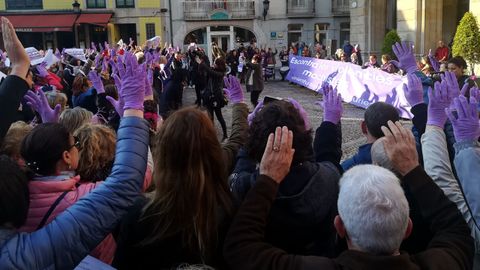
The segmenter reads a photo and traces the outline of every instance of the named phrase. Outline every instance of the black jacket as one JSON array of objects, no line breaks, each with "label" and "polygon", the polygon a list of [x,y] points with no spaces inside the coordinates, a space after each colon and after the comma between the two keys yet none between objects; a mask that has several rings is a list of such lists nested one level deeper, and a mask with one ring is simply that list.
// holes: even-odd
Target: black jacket
[{"label": "black jacket", "polygon": [[23,79],[19,77],[14,75],[10,75],[3,80],[0,85],[0,144],[2,143],[3,139],[7,132],[10,126],[17,118],[17,110],[24,96],[29,88],[27,82]]}]

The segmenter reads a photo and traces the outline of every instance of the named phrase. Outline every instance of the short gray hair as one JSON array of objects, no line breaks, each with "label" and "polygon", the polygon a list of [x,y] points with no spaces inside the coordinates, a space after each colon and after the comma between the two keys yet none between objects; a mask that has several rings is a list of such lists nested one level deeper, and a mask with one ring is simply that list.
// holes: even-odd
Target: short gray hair
[{"label": "short gray hair", "polygon": [[372,144],[371,151],[372,164],[380,166],[393,172],[397,175],[399,174],[397,174],[391,161],[388,157],[386,152],[385,151],[384,143],[386,139],[387,138],[383,137],[378,139]]},{"label": "short gray hair", "polygon": [[391,255],[399,248],[405,234],[408,225],[409,215],[409,206],[398,178],[391,172],[381,167],[373,165],[360,165],[354,167],[346,172],[340,180],[340,191],[338,201],[338,210],[352,245],[356,248],[362,251],[374,254],[383,255]]},{"label": "short gray hair", "polygon": [[61,113],[61,114],[59,118],[59,123],[63,125],[70,133],[70,134],[74,134],[76,130],[83,126],[84,125],[90,123],[92,119],[93,115],[93,113],[83,108],[79,107],[76,107],[72,109],[67,109]]}]

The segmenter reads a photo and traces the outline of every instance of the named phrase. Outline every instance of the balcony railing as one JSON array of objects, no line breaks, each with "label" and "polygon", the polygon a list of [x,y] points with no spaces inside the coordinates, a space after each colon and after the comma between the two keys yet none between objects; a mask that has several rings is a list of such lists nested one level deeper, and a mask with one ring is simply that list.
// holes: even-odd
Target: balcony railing
[{"label": "balcony railing", "polygon": [[350,12],[350,5],[349,0],[332,0],[332,14],[335,16],[348,16]]},{"label": "balcony railing", "polygon": [[240,0],[234,1],[223,1],[187,1],[183,2],[184,14],[184,20],[225,20],[234,19],[238,20],[247,19],[255,19],[255,2],[253,1]]},{"label": "balcony railing", "polygon": [[313,0],[288,0],[287,13],[288,17],[311,17],[315,16],[315,1]]}]

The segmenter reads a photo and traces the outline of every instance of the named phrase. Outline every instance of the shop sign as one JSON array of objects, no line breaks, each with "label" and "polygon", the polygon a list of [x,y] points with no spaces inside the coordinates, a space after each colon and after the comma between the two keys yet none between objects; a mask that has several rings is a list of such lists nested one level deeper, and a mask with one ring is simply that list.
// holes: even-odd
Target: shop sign
[{"label": "shop sign", "polygon": [[31,28],[15,28],[15,31],[18,32],[33,32],[33,29]]}]

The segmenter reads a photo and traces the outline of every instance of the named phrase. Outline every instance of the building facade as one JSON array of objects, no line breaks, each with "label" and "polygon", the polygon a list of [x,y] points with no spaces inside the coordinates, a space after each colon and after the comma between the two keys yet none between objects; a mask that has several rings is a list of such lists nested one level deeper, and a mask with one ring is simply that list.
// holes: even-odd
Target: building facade
[{"label": "building facade", "polygon": [[351,36],[352,42],[362,44],[364,54],[380,54],[385,34],[391,29],[396,29],[402,40],[414,42],[416,55],[423,55],[428,54],[429,49],[435,50],[439,40],[443,40],[445,44],[451,44],[454,37],[456,28],[460,20],[467,11],[471,11],[478,18],[480,14],[480,0],[370,0],[350,0],[351,26]]},{"label": "building facade", "polygon": [[195,42],[209,51],[211,42],[217,43],[224,51],[236,48],[243,42],[246,46],[251,40],[256,40],[258,46],[275,48],[280,49],[294,42],[303,42],[308,45],[319,42],[327,46],[330,51],[334,51],[337,47],[343,45],[343,41],[350,39],[350,19],[349,0],[272,0],[268,1],[262,0],[186,0],[182,1],[170,0],[172,15],[170,22],[171,22],[173,31],[165,37],[173,40],[173,44],[179,46],[188,46],[191,42]]},{"label": "building facade", "polygon": [[163,35],[162,20],[165,10],[161,10],[161,0],[0,0],[0,15],[9,18],[15,28],[20,39],[25,46],[33,46],[40,49],[77,47],[86,48],[92,42],[100,43],[106,41],[110,43],[115,43],[122,39],[128,43],[129,38],[133,38],[138,44],[142,44],[151,37]]}]

